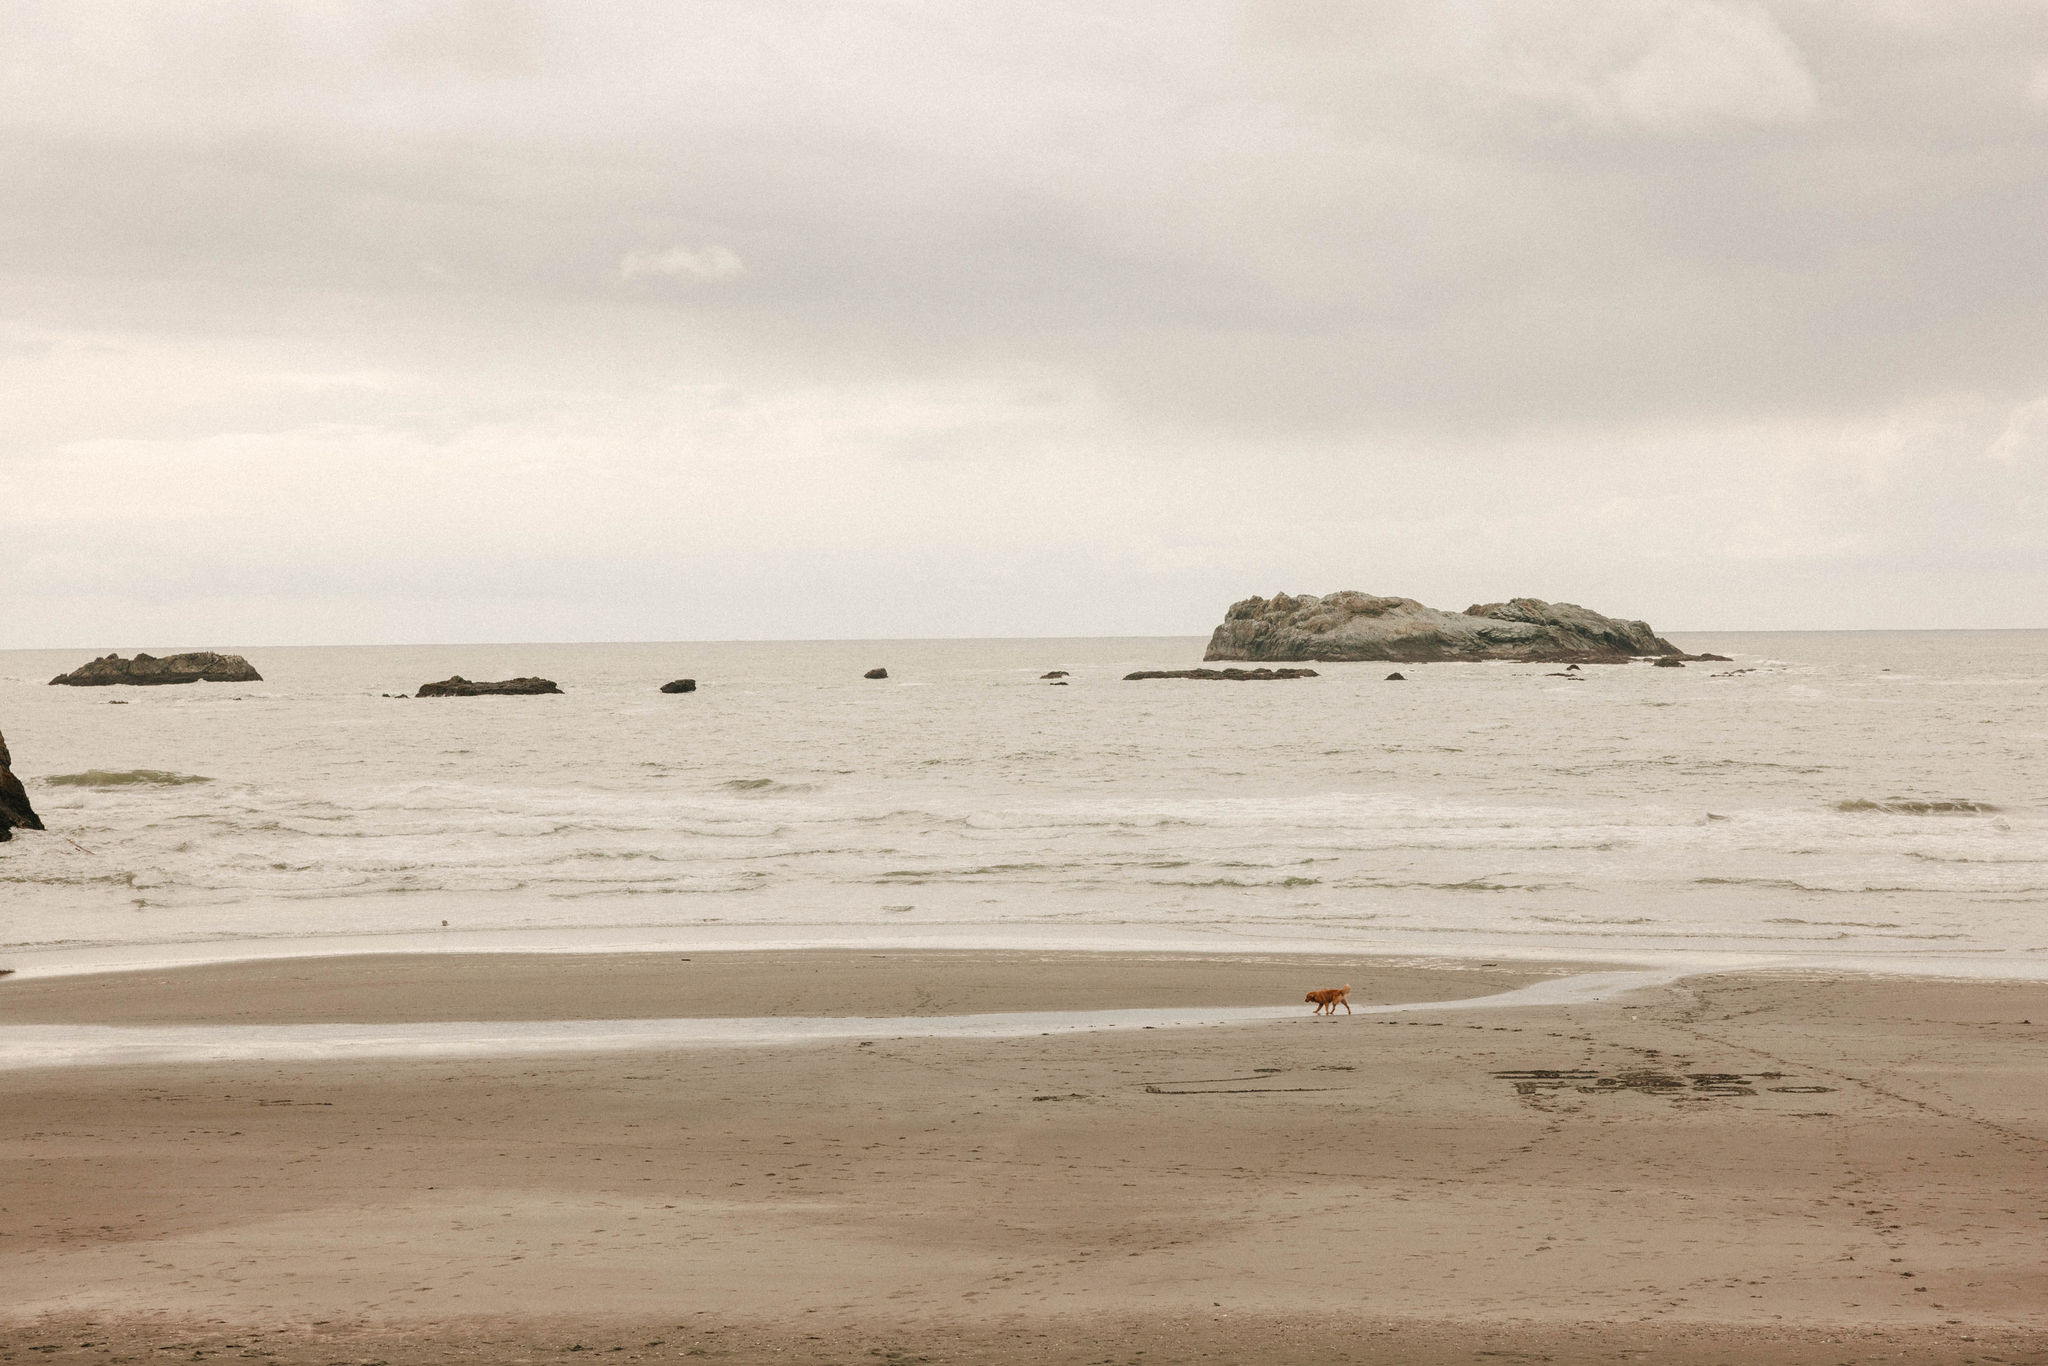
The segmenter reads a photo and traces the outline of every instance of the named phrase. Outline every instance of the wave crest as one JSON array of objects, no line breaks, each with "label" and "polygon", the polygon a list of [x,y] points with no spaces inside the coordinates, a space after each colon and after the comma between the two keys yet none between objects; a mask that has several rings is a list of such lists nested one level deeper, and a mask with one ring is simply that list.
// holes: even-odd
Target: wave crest
[{"label": "wave crest", "polygon": [[50,776],[44,780],[48,785],[102,788],[143,785],[158,786],[173,786],[213,782],[210,777],[150,769],[116,770],[102,770],[94,769],[81,773]]},{"label": "wave crest", "polygon": [[814,784],[790,783],[768,778],[729,779],[719,785],[723,790],[743,795],[772,795],[782,793],[794,793],[815,791]]}]

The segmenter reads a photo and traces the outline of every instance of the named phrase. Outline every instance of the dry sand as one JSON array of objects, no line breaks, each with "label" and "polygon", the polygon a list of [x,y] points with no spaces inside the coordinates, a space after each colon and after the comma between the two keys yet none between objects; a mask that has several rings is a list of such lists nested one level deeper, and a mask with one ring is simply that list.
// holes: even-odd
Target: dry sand
[{"label": "dry sand", "polygon": [[[245,1358],[287,1363],[645,1361],[1293,1362],[1297,1361],[2048,1362],[2048,991],[2039,986],[1803,976],[1699,978],[1621,1004],[1292,1021],[1250,1027],[488,1060],[108,1067],[0,1072],[0,1362]],[[948,953],[322,959],[0,984],[0,1022],[225,1023],[945,1012],[1284,1001],[1348,978],[1362,1000],[1467,998],[1566,970],[1276,958]]]}]

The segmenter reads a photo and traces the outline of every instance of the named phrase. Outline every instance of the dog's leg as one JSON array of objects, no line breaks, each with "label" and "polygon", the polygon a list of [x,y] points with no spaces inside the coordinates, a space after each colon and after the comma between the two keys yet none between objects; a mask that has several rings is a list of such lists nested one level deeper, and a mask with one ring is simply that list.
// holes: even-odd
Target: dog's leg
[{"label": "dog's leg", "polygon": [[[1348,997],[1344,998],[1340,998],[1348,1016],[1353,1012],[1348,1002]],[[1334,1015],[1334,1005],[1331,1013]]]}]

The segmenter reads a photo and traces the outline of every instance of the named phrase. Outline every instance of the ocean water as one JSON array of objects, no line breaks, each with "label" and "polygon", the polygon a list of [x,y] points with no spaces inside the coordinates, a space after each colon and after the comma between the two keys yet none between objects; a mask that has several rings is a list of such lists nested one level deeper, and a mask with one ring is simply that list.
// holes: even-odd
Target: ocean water
[{"label": "ocean water", "polygon": [[[1126,671],[1197,664],[1201,639],[1129,639],[245,649],[264,683],[95,690],[45,686],[99,650],[0,652],[0,725],[49,832],[0,845],[0,962],[167,952],[220,956],[379,942],[394,947],[817,943],[1346,947],[1428,955],[1799,962],[2048,977],[2048,632],[1684,635],[1681,645],[1733,655],[1732,664],[1589,666],[1582,681],[1510,664],[1408,666],[1321,664],[1321,678],[1284,683],[1121,682]],[[448,675],[553,677],[564,696],[406,700],[387,696]],[[687,675],[698,692],[664,696],[657,685]]]}]

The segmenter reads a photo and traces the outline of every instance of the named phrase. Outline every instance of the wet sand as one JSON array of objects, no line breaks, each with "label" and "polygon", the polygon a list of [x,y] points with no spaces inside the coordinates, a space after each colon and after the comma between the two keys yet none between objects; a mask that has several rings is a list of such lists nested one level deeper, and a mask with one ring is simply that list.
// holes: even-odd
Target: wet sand
[{"label": "wet sand", "polygon": [[1296,955],[1201,955],[995,951],[730,951],[683,954],[400,954],[278,960],[0,982],[0,1024],[276,1024],[783,1016],[877,1016],[1189,1006],[1252,1006],[1299,1001],[1308,987],[1352,983],[1356,1001],[1441,1000],[1496,992],[1599,965],[1451,963]]},{"label": "wet sand", "polygon": [[[1747,975],[1698,979],[1603,1005],[1297,1020],[1242,1027],[981,1040],[927,1039],[532,1058],[102,1067],[0,1073],[0,1362],[241,1357],[293,1363],[629,1360],[936,1361],[2048,1361],[2048,989],[2035,985]],[[1282,1001],[1348,979],[1360,1001],[1473,997],[1572,970],[1268,957],[819,953],[315,960],[0,983],[0,1023],[272,1023],[794,1014],[880,1015]]]}]

